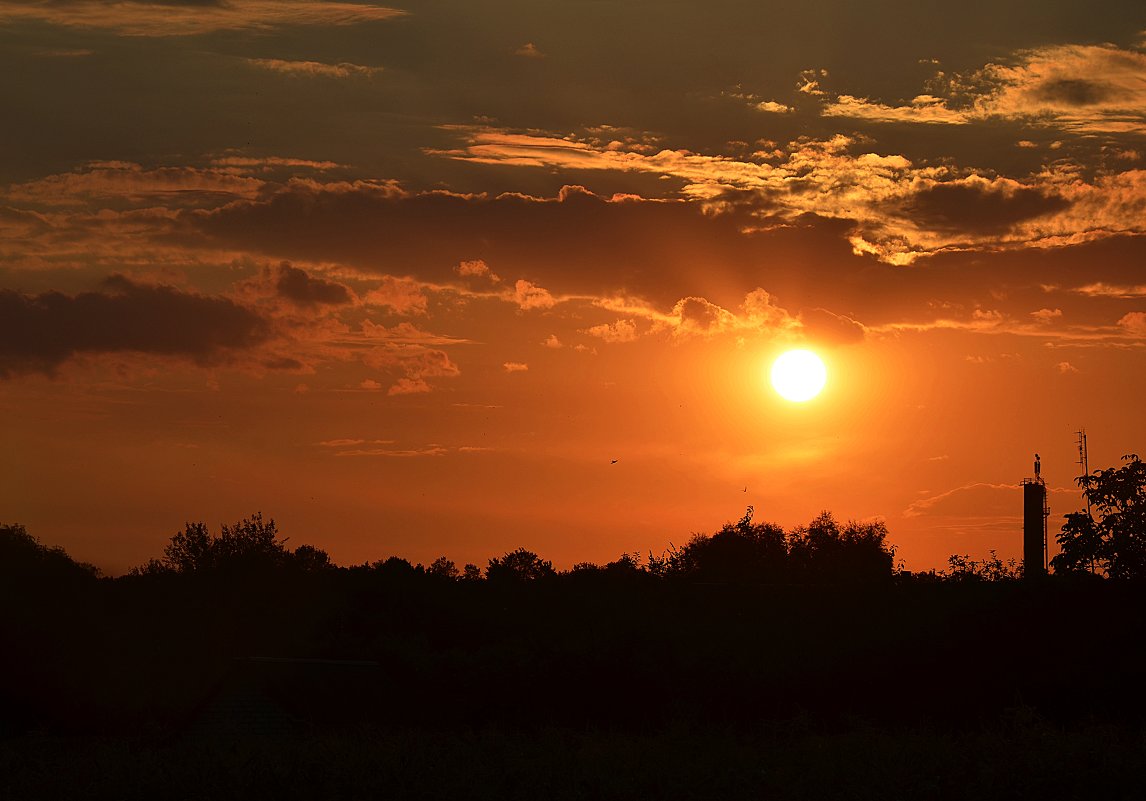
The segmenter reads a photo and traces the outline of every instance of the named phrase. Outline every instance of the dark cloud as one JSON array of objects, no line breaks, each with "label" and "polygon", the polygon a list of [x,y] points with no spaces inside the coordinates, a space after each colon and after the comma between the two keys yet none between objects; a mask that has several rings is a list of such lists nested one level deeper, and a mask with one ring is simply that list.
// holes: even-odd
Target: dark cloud
[{"label": "dark cloud", "polygon": [[257,314],[224,298],[186,293],[169,286],[139,285],[119,275],[104,280],[100,291],[67,295],[54,291],[32,296],[11,290],[0,290],[0,377],[36,372],[50,373],[74,355],[86,353],[132,352],[185,357],[200,363],[216,362],[229,350],[251,347],[267,339],[267,325]]},{"label": "dark cloud", "polygon": [[1044,102],[1083,107],[1102,103],[1112,98],[1113,94],[1111,88],[1099,82],[1082,79],[1059,79],[1048,81],[1037,88],[1033,94],[1036,99]]},{"label": "dark cloud", "polygon": [[311,307],[319,305],[342,305],[352,302],[353,296],[349,288],[341,284],[310,276],[307,272],[284,262],[278,267],[275,287],[278,295],[300,306]]},{"label": "dark cloud", "polygon": [[1027,187],[1000,187],[984,182],[938,184],[916,195],[908,207],[907,212],[922,225],[939,229],[956,230],[982,234],[1003,232],[1019,222],[1066,209],[1071,204],[1064,198]]},{"label": "dark cloud", "polygon": [[682,201],[610,200],[579,189],[568,189],[554,199],[541,200],[521,195],[469,196],[437,192],[419,194],[383,192],[368,188],[330,188],[296,185],[263,201],[235,203],[213,211],[183,214],[189,244],[212,244],[246,249],[267,257],[322,262],[334,261],[383,274],[404,275],[439,283],[457,283],[460,262],[481,260],[507,283],[524,278],[557,294],[633,292],[668,306],[687,295],[703,295],[725,305],[738,303],[749,290],[762,285],[776,292],[801,289],[807,282],[798,275],[806,268],[840,268],[857,263],[844,235],[852,223],[807,217],[773,230],[745,234],[745,230],[769,226],[748,207],[734,207],[722,214],[707,214],[696,204]]}]

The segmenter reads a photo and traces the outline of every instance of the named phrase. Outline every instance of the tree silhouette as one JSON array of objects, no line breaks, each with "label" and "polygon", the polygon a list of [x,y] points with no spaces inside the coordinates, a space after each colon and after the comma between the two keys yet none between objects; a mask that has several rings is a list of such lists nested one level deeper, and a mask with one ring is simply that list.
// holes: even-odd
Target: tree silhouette
[{"label": "tree silhouette", "polygon": [[1146,466],[1135,453],[1123,457],[1123,467],[1095,471],[1076,480],[1098,518],[1082,513],[1070,513],[1056,539],[1062,551],[1051,562],[1055,572],[1091,572],[1117,579],[1146,578]]},{"label": "tree silhouette", "polygon": [[295,567],[305,572],[317,572],[334,568],[329,555],[325,550],[304,543],[289,554],[289,563]]},{"label": "tree silhouette", "polygon": [[460,573],[455,563],[443,555],[434,560],[425,570],[426,575],[433,576],[449,580],[456,580],[460,577]]},{"label": "tree silhouette", "polygon": [[726,524],[714,536],[695,534],[686,545],[672,553],[669,558],[668,573],[706,582],[740,582],[753,581],[772,582],[782,580],[786,574],[788,553],[783,529],[774,523],[752,523],[754,508],[749,506],[744,517],[734,524]]},{"label": "tree silhouette", "polygon": [[0,525],[0,582],[12,586],[16,584],[51,583],[91,580],[99,576],[100,570],[89,564],[75,561],[61,548],[44,546],[20,524]]},{"label": "tree silhouette", "polygon": [[212,535],[204,522],[186,523],[183,530],[173,535],[164,550],[163,557],[131,570],[133,575],[228,573],[264,573],[285,568],[296,568],[308,573],[333,568],[329,555],[324,550],[305,544],[292,551],[285,548],[286,538],[280,539],[274,519],[264,519],[261,513],[257,512],[231,525],[222,524],[219,536]]},{"label": "tree silhouette", "polygon": [[496,582],[521,582],[549,578],[555,575],[552,563],[542,559],[536,554],[523,548],[519,548],[499,558],[491,558],[488,563],[486,574],[488,580]]},{"label": "tree silhouette", "polygon": [[894,549],[886,543],[887,531],[886,524],[881,521],[866,523],[848,522],[842,529],[830,512],[824,511],[807,526],[799,526],[788,535],[789,556],[794,572],[801,580],[816,583],[856,583],[889,578],[892,574]]}]

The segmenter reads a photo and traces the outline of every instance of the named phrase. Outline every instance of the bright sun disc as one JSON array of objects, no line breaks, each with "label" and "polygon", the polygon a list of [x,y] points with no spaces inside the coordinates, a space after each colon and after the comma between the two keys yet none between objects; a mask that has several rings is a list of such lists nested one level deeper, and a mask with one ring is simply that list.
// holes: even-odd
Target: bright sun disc
[{"label": "bright sun disc", "polygon": [[774,361],[771,370],[771,382],[774,388],[781,396],[790,401],[797,402],[807,401],[819,394],[826,383],[827,371],[823,361],[814,353],[807,350],[799,349],[785,352]]}]

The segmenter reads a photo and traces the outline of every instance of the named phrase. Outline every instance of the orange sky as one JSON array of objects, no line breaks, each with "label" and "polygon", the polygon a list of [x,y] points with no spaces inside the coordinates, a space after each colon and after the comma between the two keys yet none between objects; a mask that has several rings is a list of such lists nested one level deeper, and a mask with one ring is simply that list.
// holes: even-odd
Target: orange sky
[{"label": "orange sky", "polygon": [[[344,564],[396,555],[427,563],[442,553],[463,564],[525,546],[563,566],[661,550],[745,513],[793,527],[828,509],[842,519],[883,518],[907,568],[941,567],[951,553],[1020,555],[1022,480],[1040,451],[1050,494],[1052,536],[1065,512],[1077,510],[1075,430],[1087,427],[1092,469],[1146,449],[1141,405],[1146,318],[1146,16],[1139,3],[1069,3],[961,4],[957,18],[901,1],[878,13],[830,0],[816,14],[773,3],[407,3],[398,8],[305,0],[102,4],[9,2],[0,9],[0,95],[7,117],[0,140],[0,517],[115,574],[156,555],[185,521],[231,522],[260,509],[296,544],[313,542]],[[814,348],[829,366],[826,391],[805,405],[782,401],[766,383],[770,361],[789,346]]]}]

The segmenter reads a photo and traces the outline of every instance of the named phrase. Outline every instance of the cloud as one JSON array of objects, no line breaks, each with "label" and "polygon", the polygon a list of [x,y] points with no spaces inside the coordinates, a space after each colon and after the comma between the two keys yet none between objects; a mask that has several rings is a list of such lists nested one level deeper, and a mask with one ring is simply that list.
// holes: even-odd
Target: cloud
[{"label": "cloud", "polygon": [[315,307],[321,305],[345,305],[353,302],[354,296],[350,289],[344,285],[311,276],[305,271],[294,267],[284,261],[276,270],[275,288],[279,296],[301,307]]},{"label": "cloud", "polygon": [[520,372],[524,372],[529,370],[528,364],[517,362],[505,362],[502,366],[505,371],[509,373]]},{"label": "cloud", "polygon": [[977,101],[976,110],[979,114],[1018,116],[1080,133],[1146,133],[1146,53],[1121,49],[1112,45],[1061,45],[1025,51],[1015,66],[988,65],[984,70],[997,89]]},{"label": "cloud", "polygon": [[1146,170],[1097,175],[1089,181],[1065,165],[1052,165],[1023,180],[943,166],[917,165],[902,155],[863,152],[859,140],[839,135],[823,140],[799,140],[776,153],[771,151],[743,159],[666,149],[650,155],[608,150],[579,140],[473,129],[466,148],[435,152],[446,157],[485,164],[648,173],[681,181],[680,195],[714,214],[746,212],[773,226],[780,220],[790,224],[810,215],[852,221],[849,239],[855,254],[870,254],[890,264],[907,265],[922,256],[953,250],[985,250],[1062,247],[1124,233],[1146,234],[1140,199],[1146,194]]},{"label": "cloud", "polygon": [[735,315],[719,306],[699,297],[686,297],[677,302],[671,313],[673,317],[677,318],[675,330],[676,335],[687,336],[691,334],[708,335],[722,333],[736,327],[737,321]]},{"label": "cloud", "polygon": [[538,59],[546,57],[544,53],[540,51],[534,43],[528,42],[514,51],[516,55],[528,58]]},{"label": "cloud", "polygon": [[1096,282],[1076,288],[1070,291],[1089,297],[1104,297],[1128,299],[1134,299],[1146,297],[1146,284],[1132,285],[1114,285],[1102,282]]},{"label": "cloud", "polygon": [[788,113],[793,111],[793,108],[778,102],[769,100],[757,102],[754,107],[758,110],[769,113]]},{"label": "cloud", "polygon": [[470,340],[433,333],[422,330],[412,323],[408,322],[400,322],[391,327],[376,324],[369,320],[364,320],[361,325],[362,336],[367,341],[372,342],[383,341],[389,344],[416,345],[447,345],[468,344]]},{"label": "cloud", "polygon": [[863,341],[865,337],[865,327],[857,321],[845,315],[840,315],[823,308],[812,308],[801,311],[799,317],[804,335],[813,341],[825,344],[854,344]]},{"label": "cloud", "polygon": [[913,220],[934,230],[971,231],[983,234],[1003,234],[1016,224],[1068,208],[1071,204],[1062,197],[1005,179],[989,179],[974,175],[960,180],[934,184],[910,197],[906,204],[906,212]]},{"label": "cloud", "polygon": [[1066,360],[1056,365],[1056,369],[1062,374],[1078,373],[1079,369]]},{"label": "cloud", "polygon": [[612,323],[601,324],[586,328],[584,333],[597,337],[609,343],[622,343],[635,341],[638,337],[636,323],[631,320],[618,320]]},{"label": "cloud", "polygon": [[107,29],[126,36],[163,37],[199,35],[221,30],[249,30],[266,31],[287,26],[347,26],[392,19],[405,15],[403,11],[363,3],[337,2],[321,2],[317,0],[229,0],[225,2],[163,0],[159,2],[89,2],[85,0],[59,0],[49,3],[14,0],[0,5],[0,24],[22,21],[38,21],[66,27]]},{"label": "cloud", "polygon": [[309,78],[313,77],[343,79],[358,77],[371,77],[382,72],[384,68],[364,66],[346,62],[333,64],[311,61],[293,61],[277,59],[246,59],[247,63],[257,68],[290,76]]},{"label": "cloud", "polygon": [[202,203],[217,205],[236,199],[256,199],[266,184],[261,179],[233,174],[230,170],[220,168],[168,167],[146,169],[137,164],[122,162],[101,162],[92,164],[81,171],[52,175],[32,181],[6,187],[0,195],[12,202],[25,203],[42,206],[80,206],[95,200],[119,199],[157,201],[181,205]]},{"label": "cloud", "polygon": [[241,170],[245,172],[256,171],[263,172],[281,168],[302,168],[311,170],[324,171],[343,168],[347,166],[331,161],[318,161],[314,160],[275,156],[257,157],[232,155],[212,158],[209,162],[211,166]]},{"label": "cloud", "polygon": [[1062,309],[1057,309],[1042,308],[1036,311],[1030,312],[1030,316],[1034,317],[1039,323],[1048,324],[1062,318],[1063,314]]},{"label": "cloud", "polygon": [[460,375],[460,370],[444,350],[415,344],[395,344],[387,343],[367,351],[362,358],[363,363],[373,368],[402,374],[388,390],[389,395],[415,394],[431,392],[433,388],[426,379],[431,378],[448,378]]},{"label": "cloud", "polygon": [[964,112],[948,108],[945,100],[929,95],[920,95],[913,99],[909,106],[891,106],[844,94],[822,108],[821,115],[828,117],[845,117],[873,122],[894,123],[919,123],[965,125],[972,121],[971,116]]},{"label": "cloud", "polygon": [[1129,312],[1119,319],[1118,324],[1124,331],[1133,336],[1138,337],[1146,337],[1146,312]]},{"label": "cloud", "polygon": [[1011,64],[990,63],[966,74],[938,74],[928,83],[934,93],[917,95],[907,106],[892,106],[843,93],[821,108],[821,115],[884,123],[915,123],[956,125],[987,124],[999,119],[1014,119],[1029,125],[1052,127],[1075,133],[1141,134],[1146,131],[1146,53],[1105,45],[1056,45],[1017,52]]},{"label": "cloud", "polygon": [[454,270],[458,275],[463,277],[482,278],[487,280],[492,283],[499,283],[501,279],[495,274],[491,270],[483,260],[479,259],[473,260],[462,260]]},{"label": "cloud", "polygon": [[1010,512],[1014,516],[1018,516],[1015,510],[1021,510],[1021,499],[1018,494],[1019,484],[998,484],[977,482],[965,485],[912,502],[903,512],[903,516],[909,518],[927,515],[962,514],[973,512],[981,516]]},{"label": "cloud", "polygon": [[523,310],[552,308],[557,302],[549,291],[526,280],[520,279],[515,282],[514,299],[518,306]]},{"label": "cloud", "polygon": [[[494,448],[479,446],[449,446],[433,443],[419,446],[395,447],[394,441],[374,440],[369,443],[373,447],[356,447],[349,445],[332,455],[340,457],[384,457],[401,458],[436,457],[454,454],[469,454],[491,452]],[[367,444],[366,440],[359,440],[359,444]]]},{"label": "cloud", "polygon": [[54,291],[32,296],[9,290],[0,290],[0,377],[37,372],[51,374],[62,364],[78,355],[129,352],[186,358],[203,365],[225,361],[238,351],[252,348],[269,339],[268,325],[256,313],[225,298],[186,293],[169,286],[148,286],[137,284],[121,276],[111,276],[102,283],[100,291],[68,295]]},{"label": "cloud", "polygon": [[541,344],[545,347],[552,349],[560,349],[565,346],[555,334],[550,334]]},{"label": "cloud", "polygon": [[381,389],[383,385],[380,383],[371,379],[365,379],[358,385],[362,389],[370,391],[376,391]]},{"label": "cloud", "polygon": [[399,395],[425,393],[431,392],[432,388],[423,378],[417,377],[415,378],[405,377],[400,379],[391,386],[388,391],[388,395],[394,396]]},{"label": "cloud", "polygon": [[777,304],[775,298],[764,289],[758,287],[746,295],[741,307],[744,312],[748,325],[759,330],[769,330],[779,332],[790,330],[798,326],[799,322],[784,309]]},{"label": "cloud", "polygon": [[394,314],[407,315],[413,314],[420,315],[427,313],[428,299],[422,285],[413,280],[391,276],[383,276],[379,286],[367,292],[362,301],[367,305],[388,307]]}]

